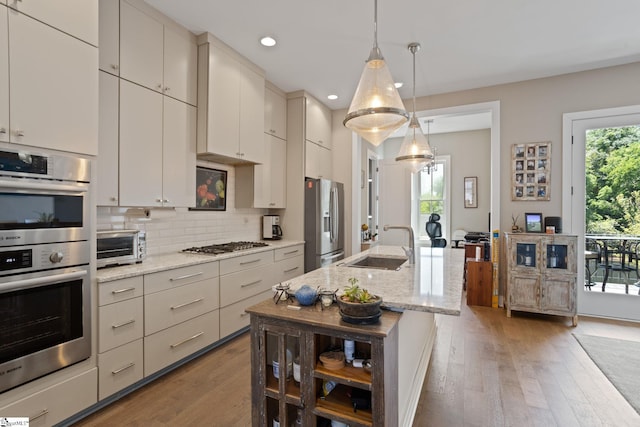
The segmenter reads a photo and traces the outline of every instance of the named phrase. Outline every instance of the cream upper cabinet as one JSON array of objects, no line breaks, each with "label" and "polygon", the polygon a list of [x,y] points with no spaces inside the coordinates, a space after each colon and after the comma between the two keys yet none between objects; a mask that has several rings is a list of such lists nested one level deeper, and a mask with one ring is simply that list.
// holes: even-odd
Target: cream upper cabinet
[{"label": "cream upper cabinet", "polygon": [[331,132],[332,126],[332,115],[330,110],[318,101],[312,97],[306,95],[306,139],[331,150],[332,142]]},{"label": "cream upper cabinet", "polygon": [[9,141],[27,145],[93,155],[97,154],[98,126],[98,49],[86,43],[20,13],[9,10],[9,55],[10,107]]},{"label": "cream upper cabinet", "polygon": [[17,10],[24,14],[73,36],[94,46],[98,46],[98,0],[58,0],[54,1],[48,0],[11,0],[7,2],[9,7]]},{"label": "cream upper cabinet", "polygon": [[225,163],[261,163],[264,152],[263,143],[264,115],[264,89],[265,85],[263,73],[259,72],[227,47],[220,46],[210,34],[204,34],[199,38],[198,107],[198,153],[202,158]]},{"label": "cream upper cabinet", "polygon": [[174,30],[165,25],[164,30],[164,83],[163,92],[167,95],[192,105],[197,105],[197,45],[193,39],[188,35]]},{"label": "cream upper cabinet", "polygon": [[162,92],[163,84],[163,25],[151,17],[125,2],[121,0],[120,7],[120,77],[132,81],[159,92]]},{"label": "cream upper cabinet", "polygon": [[265,146],[265,153],[262,164],[258,165],[236,166],[236,207],[243,208],[286,208],[286,141],[280,139],[268,134],[263,134]]},{"label": "cream upper cabinet", "polygon": [[264,132],[279,138],[286,140],[286,112],[287,104],[286,97],[268,86],[265,86],[265,108],[264,112],[265,116],[265,121]]},{"label": "cream upper cabinet", "polygon": [[7,10],[5,6],[0,5],[0,141],[9,142],[9,81],[8,44]]},{"label": "cream upper cabinet", "polygon": [[167,26],[125,2],[121,0],[120,9],[120,77],[135,82],[155,91],[162,93],[192,105],[196,105],[197,99],[197,46],[194,39],[187,31],[179,32]]},{"label": "cream upper cabinet", "polygon": [[120,80],[120,145],[119,160],[120,206],[145,206],[149,207],[162,206],[162,132],[163,110],[162,95],[124,80]]},{"label": "cream upper cabinet", "polygon": [[195,107],[181,102],[168,97],[164,97],[163,142],[162,146],[163,166],[163,193],[164,205],[186,207],[195,205],[195,190],[196,186],[195,179],[196,155],[196,125],[197,111]]},{"label": "cream upper cabinet", "polygon": [[120,108],[119,197],[121,206],[170,207],[180,206],[185,207],[194,205],[195,173],[195,146],[196,108],[124,80],[120,80]]},{"label": "cream upper cabinet", "polygon": [[97,167],[97,206],[118,206],[118,144],[119,122],[118,115],[119,93],[119,80],[116,76],[100,71],[99,80],[99,133]]},{"label": "cream upper cabinet", "polygon": [[119,35],[120,27],[119,20],[120,0],[99,0],[99,69],[115,75],[119,75],[119,64],[120,60],[119,41]]},{"label": "cream upper cabinet", "polygon": [[331,150],[325,148],[307,140],[305,143],[305,177],[331,179],[332,173],[332,167]]}]

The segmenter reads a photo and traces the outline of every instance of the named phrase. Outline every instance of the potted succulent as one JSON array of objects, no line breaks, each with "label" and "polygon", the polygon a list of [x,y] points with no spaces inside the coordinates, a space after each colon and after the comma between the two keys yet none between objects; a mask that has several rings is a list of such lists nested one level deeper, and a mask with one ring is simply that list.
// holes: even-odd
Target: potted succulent
[{"label": "potted succulent", "polygon": [[366,289],[361,287],[357,284],[358,280],[352,277],[348,279],[351,285],[344,289],[343,293],[337,300],[337,301],[343,320],[362,320],[357,323],[364,323],[369,319],[372,323],[377,321],[381,313],[380,306],[382,302],[382,298],[376,295],[372,294]]}]

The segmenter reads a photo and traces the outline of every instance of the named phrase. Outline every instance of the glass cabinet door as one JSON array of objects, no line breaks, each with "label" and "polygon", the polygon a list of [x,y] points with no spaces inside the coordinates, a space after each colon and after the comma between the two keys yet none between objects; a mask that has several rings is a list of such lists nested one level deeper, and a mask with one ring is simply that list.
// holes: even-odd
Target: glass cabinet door
[{"label": "glass cabinet door", "polygon": [[516,266],[535,269],[537,267],[536,244],[534,243],[517,242],[515,249],[515,260]]},{"label": "glass cabinet door", "polygon": [[568,247],[566,244],[548,243],[546,246],[546,269],[556,269],[567,270],[567,259]]}]

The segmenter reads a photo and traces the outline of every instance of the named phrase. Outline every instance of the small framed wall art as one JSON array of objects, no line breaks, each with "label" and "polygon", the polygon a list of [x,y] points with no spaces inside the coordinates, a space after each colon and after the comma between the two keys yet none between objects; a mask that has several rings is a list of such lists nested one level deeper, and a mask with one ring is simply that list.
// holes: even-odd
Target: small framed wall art
[{"label": "small framed wall art", "polygon": [[477,177],[464,177],[464,208],[478,208],[477,191]]},{"label": "small framed wall art", "polygon": [[550,201],[551,141],[534,143],[516,144],[512,144],[512,201],[537,200]]},{"label": "small framed wall art", "polygon": [[226,211],[227,189],[227,171],[196,166],[195,207],[188,210],[201,210]]}]

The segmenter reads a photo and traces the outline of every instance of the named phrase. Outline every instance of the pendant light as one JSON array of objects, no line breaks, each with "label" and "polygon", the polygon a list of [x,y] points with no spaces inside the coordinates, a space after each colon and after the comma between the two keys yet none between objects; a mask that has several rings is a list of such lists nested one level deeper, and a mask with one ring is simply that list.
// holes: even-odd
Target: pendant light
[{"label": "pendant light", "polygon": [[433,160],[434,156],[431,148],[427,139],[423,133],[419,122],[415,114],[416,108],[415,81],[415,54],[421,48],[420,43],[409,43],[408,48],[413,56],[413,110],[408,129],[401,146],[396,161],[406,162],[415,173],[423,168]]},{"label": "pendant light", "polygon": [[347,114],[343,122],[345,126],[376,146],[383,142],[388,136],[405,123],[409,118],[395,85],[393,79],[379,48],[377,42],[377,0],[374,0],[374,44],[366,63],[354,96]]}]

